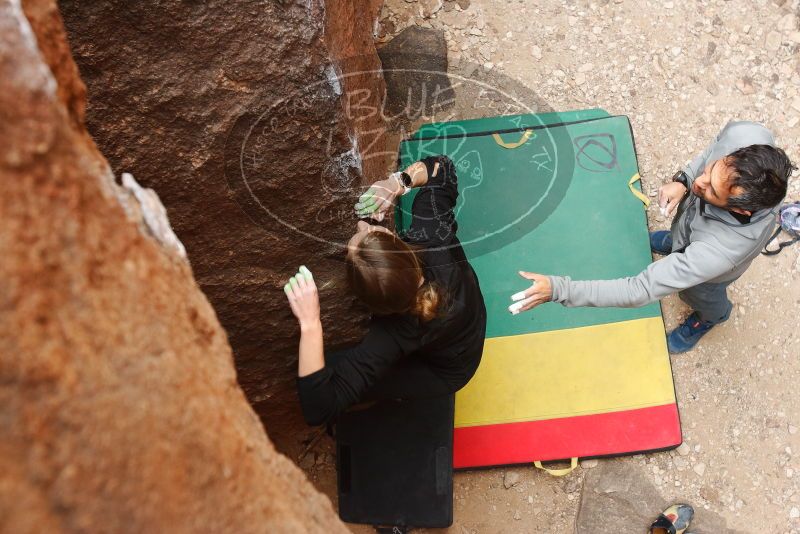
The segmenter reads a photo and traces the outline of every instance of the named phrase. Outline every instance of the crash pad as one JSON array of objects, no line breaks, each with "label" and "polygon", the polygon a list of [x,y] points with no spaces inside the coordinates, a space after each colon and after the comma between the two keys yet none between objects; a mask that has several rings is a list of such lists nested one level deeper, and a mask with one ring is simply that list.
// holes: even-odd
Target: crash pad
[{"label": "crash pad", "polygon": [[[680,424],[659,302],[639,308],[566,308],[552,302],[513,317],[507,310],[511,295],[529,286],[517,271],[567,275],[575,279],[611,279],[636,275],[652,261],[640,184],[632,130],[627,116],[610,116],[601,109],[571,112],[501,117],[425,125],[400,145],[399,162],[402,167],[429,155],[444,154],[454,161],[458,175],[459,197],[455,208],[460,242],[479,279],[488,314],[486,343],[481,364],[471,382],[455,395],[454,467],[458,468],[628,454],[677,447],[681,441]],[[400,232],[409,227],[414,191],[399,201],[395,219]]]}]

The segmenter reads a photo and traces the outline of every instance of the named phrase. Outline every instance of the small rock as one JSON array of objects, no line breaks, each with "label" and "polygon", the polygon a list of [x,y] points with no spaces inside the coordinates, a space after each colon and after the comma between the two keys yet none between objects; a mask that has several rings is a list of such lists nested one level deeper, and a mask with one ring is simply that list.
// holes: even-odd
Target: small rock
[{"label": "small rock", "polygon": [[800,43],[800,31],[793,31],[788,34],[788,39],[795,43]]},{"label": "small rock", "polygon": [[471,27],[468,33],[471,35],[476,36],[480,36],[482,35],[482,31],[478,28],[477,27],[473,27],[472,29]]},{"label": "small rock", "polygon": [[790,425],[789,424],[788,429],[789,434],[793,435],[797,433],[798,430],[796,426]]},{"label": "small rock", "polygon": [[469,8],[471,3],[471,0],[456,0],[456,2],[462,10],[465,10]]},{"label": "small rock", "polygon": [[737,89],[744,95],[751,95],[755,93],[755,87],[752,81],[749,77],[744,77],[737,80],[736,85]]},{"label": "small rock", "polygon": [[771,51],[776,51],[781,47],[782,37],[780,33],[776,31],[771,31],[773,32],[768,33],[766,37],[765,44],[766,48]]},{"label": "small rock", "polygon": [[586,77],[584,73],[578,72],[575,76],[574,80],[577,86],[578,85],[583,85],[586,81]]},{"label": "small rock", "polygon": [[513,517],[514,519],[518,521],[521,520],[521,514],[519,510],[515,510]]},{"label": "small rock", "polygon": [[800,97],[796,97],[792,102],[792,104],[791,104],[794,109],[800,112]]},{"label": "small rock", "polygon": [[794,14],[790,13],[783,16],[778,22],[777,29],[781,31],[789,31],[797,29],[797,20]]},{"label": "small rock", "polygon": [[580,464],[582,469],[591,469],[595,467],[599,464],[599,460],[595,459],[590,459],[588,460],[583,460]]},{"label": "small rock", "polygon": [[795,519],[800,518],[800,509],[797,508],[799,507],[792,507],[790,511],[789,516],[791,519]]},{"label": "small rock", "polygon": [[443,5],[443,0],[420,0],[420,13],[423,18],[429,18],[442,9]]},{"label": "small rock", "polygon": [[565,485],[564,489],[565,493],[570,494],[576,493],[581,487],[581,482],[580,478],[576,476],[571,476],[573,477],[568,478]]},{"label": "small rock", "polygon": [[719,92],[719,88],[717,84],[713,80],[709,78],[704,81],[704,86],[707,92],[713,96],[716,96]]},{"label": "small rock", "polygon": [[506,489],[510,489],[512,487],[517,485],[520,481],[520,474],[515,471],[507,471],[504,476],[503,484]]},{"label": "small rock", "polygon": [[538,60],[541,60],[543,56],[541,48],[538,46],[534,45],[531,49],[531,53],[534,58]]},{"label": "small rock", "polygon": [[683,442],[676,450],[680,456],[688,456],[690,452],[690,446],[685,442]]},{"label": "small rock", "polygon": [[702,463],[695,464],[693,467],[694,472],[699,476],[703,476],[705,472],[706,467],[704,463],[700,462]]}]

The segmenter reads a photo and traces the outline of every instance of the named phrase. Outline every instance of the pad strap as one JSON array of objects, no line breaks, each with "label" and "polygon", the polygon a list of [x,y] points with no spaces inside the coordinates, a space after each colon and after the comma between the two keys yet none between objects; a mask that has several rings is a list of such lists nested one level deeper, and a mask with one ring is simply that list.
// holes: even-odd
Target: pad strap
[{"label": "pad strap", "polygon": [[525,143],[532,137],[534,136],[534,130],[525,130],[521,137],[519,141],[510,143],[505,142],[497,133],[492,134],[494,141],[499,145],[504,148],[509,149],[513,149],[523,145]]},{"label": "pad strap", "polygon": [[641,180],[640,174],[636,172],[631,178],[628,183],[629,188],[632,194],[641,201],[642,201],[645,207],[649,207],[651,200],[641,192],[635,188],[633,184]]},{"label": "pad strap", "polygon": [[569,468],[559,469],[553,469],[545,468],[540,461],[534,461],[534,465],[535,467],[544,471],[553,476],[560,477],[565,476],[572,472],[577,467],[578,463],[578,457],[573,457]]}]

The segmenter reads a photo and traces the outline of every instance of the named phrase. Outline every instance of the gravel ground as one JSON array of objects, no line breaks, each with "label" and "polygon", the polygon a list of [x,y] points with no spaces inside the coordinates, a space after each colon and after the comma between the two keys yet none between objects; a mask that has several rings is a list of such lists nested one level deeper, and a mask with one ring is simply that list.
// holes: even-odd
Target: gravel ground
[{"label": "gravel ground", "polygon": [[[378,34],[384,41],[411,24],[445,30],[452,74],[464,76],[495,72],[528,86],[555,111],[601,106],[613,114],[628,114],[633,125],[644,189],[651,195],[684,163],[707,145],[725,123],[736,118],[763,122],[772,129],[793,161],[800,162],[797,140],[800,129],[800,26],[798,0],[778,2],[763,0],[656,1],[602,0],[595,2],[450,0],[386,1]],[[736,308],[731,320],[711,332],[696,350],[671,358],[686,443],[674,452],[586,462],[570,476],[560,480],[526,467],[457,473],[455,479],[455,523],[447,532],[463,533],[536,532],[556,534],[590,531],[578,526],[582,496],[590,491],[587,472],[615,461],[635,466],[666,500],[686,501],[722,521],[697,523],[696,534],[721,532],[800,533],[800,397],[795,389],[800,377],[800,247],[794,247],[775,258],[760,257],[730,291]],[[335,498],[335,476],[331,442],[323,440],[303,464],[311,479],[325,492]],[[683,320],[688,310],[675,296],[662,301],[668,330]],[[669,226],[653,202],[648,214],[652,230]],[[617,532],[646,532],[647,524],[622,524]],[[790,184],[789,198],[800,201],[800,179]],[[370,532],[368,528],[353,526],[355,532]],[[480,116],[474,110],[464,116]]]}]

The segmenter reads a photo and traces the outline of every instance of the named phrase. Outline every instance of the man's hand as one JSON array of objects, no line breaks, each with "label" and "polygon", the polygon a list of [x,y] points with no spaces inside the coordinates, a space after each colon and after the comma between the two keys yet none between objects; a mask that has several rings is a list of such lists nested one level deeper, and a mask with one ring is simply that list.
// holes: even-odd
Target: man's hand
[{"label": "man's hand", "polygon": [[385,179],[375,182],[365,193],[360,196],[358,202],[355,206],[356,215],[360,218],[370,217],[375,220],[381,222],[384,218],[386,213],[393,207],[395,199],[403,193],[403,187],[397,172]]},{"label": "man's hand", "polygon": [[543,303],[551,301],[552,297],[552,289],[549,277],[543,275],[527,272],[520,271],[519,274],[524,278],[533,282],[530,288],[524,291],[515,294],[510,298],[516,302],[509,307],[509,311],[514,315],[531,309]]},{"label": "man's hand", "polygon": [[678,206],[688,191],[686,187],[682,183],[676,182],[670,182],[670,183],[663,185],[659,190],[658,200],[662,215],[666,217],[670,217],[673,216]]},{"label": "man's hand", "polygon": [[299,272],[293,277],[289,281],[284,287],[291,309],[298,321],[302,330],[315,328],[321,325],[320,316],[320,308],[317,288],[315,284],[311,273],[305,266],[301,266]]}]

